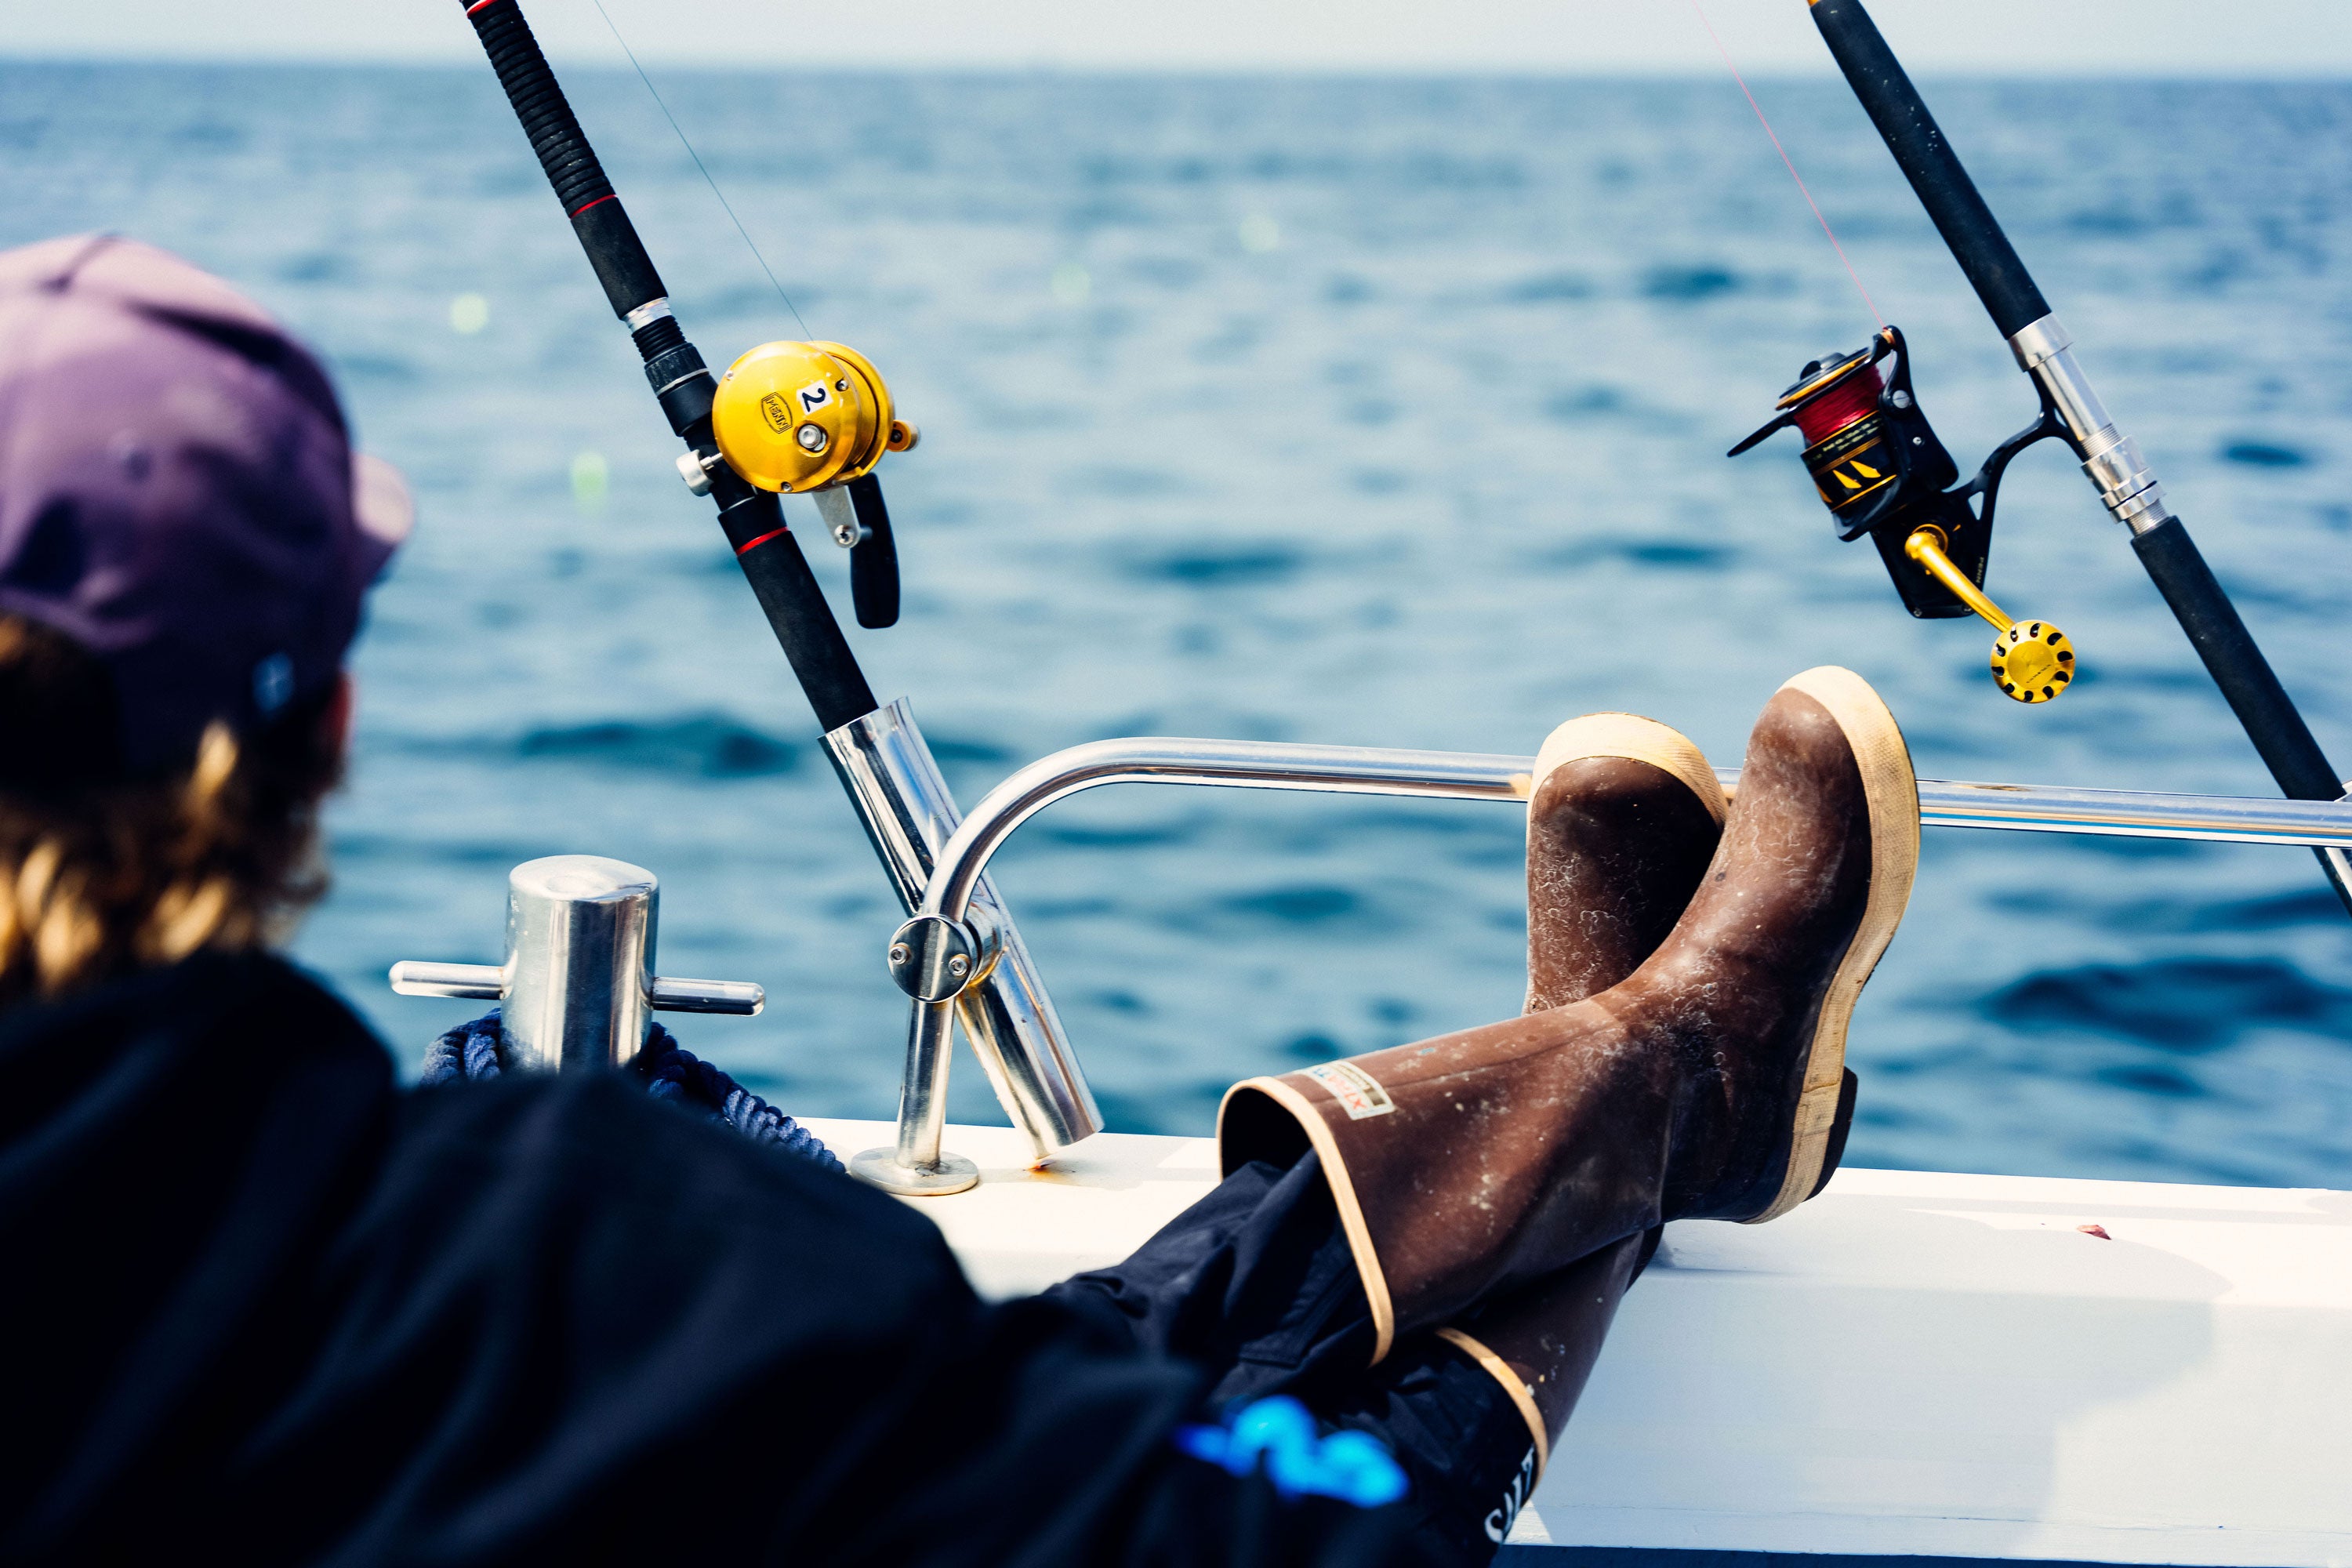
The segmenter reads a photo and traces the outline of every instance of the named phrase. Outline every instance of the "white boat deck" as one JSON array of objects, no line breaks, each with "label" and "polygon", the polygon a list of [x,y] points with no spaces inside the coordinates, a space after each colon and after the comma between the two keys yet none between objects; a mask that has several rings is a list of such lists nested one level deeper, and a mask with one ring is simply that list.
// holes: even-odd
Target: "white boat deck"
[{"label": "white boat deck", "polygon": [[[1655,1263],[1629,1297],[1574,1421],[1513,1538],[1514,1544],[2306,1568],[2352,1568],[2352,1194],[1846,1170],[1794,1215],[1762,1227],[1694,1221],[1671,1226]],[[1103,1133],[1035,1171],[1012,1129],[957,1126],[946,1144],[982,1166],[982,1184],[962,1195],[906,1200],[935,1219],[983,1293],[1013,1296],[1124,1256],[1216,1181],[1212,1141]],[[887,1123],[819,1120],[807,1124],[844,1156],[892,1141]]]}]

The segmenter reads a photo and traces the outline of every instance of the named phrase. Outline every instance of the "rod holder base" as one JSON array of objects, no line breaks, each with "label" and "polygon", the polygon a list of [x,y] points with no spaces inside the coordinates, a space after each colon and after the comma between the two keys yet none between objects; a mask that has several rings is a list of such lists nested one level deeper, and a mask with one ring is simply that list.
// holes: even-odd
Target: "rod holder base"
[{"label": "rod holder base", "polygon": [[935,1168],[909,1167],[899,1163],[896,1148],[881,1147],[862,1152],[852,1158],[848,1171],[855,1177],[886,1192],[910,1196],[947,1195],[966,1191],[980,1184],[980,1169],[971,1160],[943,1151]]}]

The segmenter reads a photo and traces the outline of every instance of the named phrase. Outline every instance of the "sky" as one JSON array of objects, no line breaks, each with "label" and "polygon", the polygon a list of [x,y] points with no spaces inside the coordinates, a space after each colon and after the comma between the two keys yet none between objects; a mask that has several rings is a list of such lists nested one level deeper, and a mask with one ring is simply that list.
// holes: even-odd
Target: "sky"
[{"label": "sky", "polygon": [[[1691,0],[601,0],[639,56],[675,66],[809,65],[932,68],[1144,69],[1578,74],[1696,74],[1722,67]],[[2352,77],[2351,0],[1876,0],[1872,12],[1914,74]],[[460,63],[478,58],[457,0],[74,0],[47,4],[0,5],[0,57],[364,60]],[[1743,70],[1767,75],[1816,74],[1830,68],[1800,0],[1704,0],[1706,16]],[[619,52],[594,0],[523,0],[533,26],[561,64],[619,64]]]}]

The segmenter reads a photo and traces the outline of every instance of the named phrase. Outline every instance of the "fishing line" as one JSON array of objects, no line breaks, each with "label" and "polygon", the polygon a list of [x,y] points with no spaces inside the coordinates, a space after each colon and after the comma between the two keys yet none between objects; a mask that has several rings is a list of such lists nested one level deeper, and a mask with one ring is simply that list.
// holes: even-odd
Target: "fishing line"
[{"label": "fishing line", "polygon": [[1697,0],[1691,0],[1692,6],[1783,163],[1867,307],[1883,330],[1886,324],[1884,315],[1879,312],[1830,224],[1800,175],[1731,56]]},{"label": "fishing line", "polygon": [[805,336],[815,337],[704,163],[614,21],[602,0],[592,0],[634,68],[708,184]]}]

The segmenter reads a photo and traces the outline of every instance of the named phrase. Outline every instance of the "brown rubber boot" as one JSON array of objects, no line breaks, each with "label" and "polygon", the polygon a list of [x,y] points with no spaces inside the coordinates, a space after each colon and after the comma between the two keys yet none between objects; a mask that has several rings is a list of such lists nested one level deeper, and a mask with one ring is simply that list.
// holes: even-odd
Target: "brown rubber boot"
[{"label": "brown rubber boot", "polygon": [[1444,1322],[1507,1287],[1551,1274],[1612,1243],[1676,1218],[1771,1219],[1814,1193],[1832,1165],[1847,1089],[1843,1037],[1854,1001],[1901,918],[1916,863],[1916,785],[1898,727],[1874,691],[1852,671],[1824,667],[1793,678],[1772,698],[1752,733],[1739,789],[1704,883],[1662,947],[1622,984],[1590,999],[1462,1033],[1234,1088],[1221,1110],[1221,1155],[1228,1172],[1252,1158],[1285,1163],[1315,1148],[1339,1207],[1371,1309],[1379,1360],[1400,1331]]},{"label": "brown rubber boot", "polygon": [[1501,1300],[1480,1308],[1460,1323],[1433,1331],[1481,1364],[1507,1392],[1529,1426],[1534,1452],[1529,1489],[1539,1477],[1587,1383],[1620,1301],[1656,1249],[1659,1231],[1622,1237],[1551,1276],[1517,1289]]},{"label": "brown rubber boot", "polygon": [[1649,719],[1623,713],[1597,713],[1569,721],[1550,733],[1538,755],[1530,784],[1527,849],[1528,984],[1524,1011],[1532,1013],[1582,1000],[1624,980],[1664,940],[1697,888],[1717,844],[1727,806],[1717,775],[1696,746],[1676,731]]},{"label": "brown rubber boot", "polygon": [[[1727,805],[1718,778],[1697,747],[1677,731],[1638,715],[1599,713],[1567,721],[1546,739],[1532,775],[1528,837],[1528,988],[1524,1010],[1532,1013],[1584,1000],[1623,981],[1663,942],[1698,888],[1720,839]],[[1531,1435],[1530,1487],[1541,1475],[1595,1363],[1618,1304],[1658,1242],[1657,1231],[1621,1240],[1435,1332],[1494,1375],[1527,1421]]]}]

